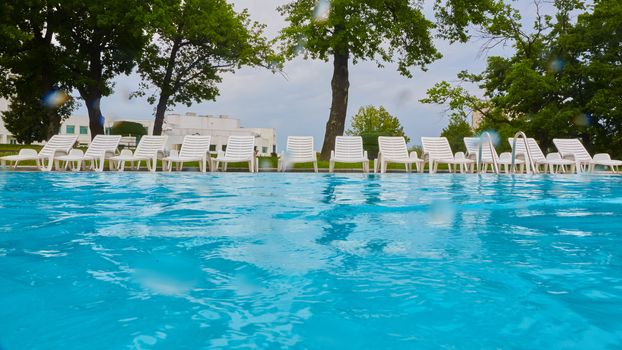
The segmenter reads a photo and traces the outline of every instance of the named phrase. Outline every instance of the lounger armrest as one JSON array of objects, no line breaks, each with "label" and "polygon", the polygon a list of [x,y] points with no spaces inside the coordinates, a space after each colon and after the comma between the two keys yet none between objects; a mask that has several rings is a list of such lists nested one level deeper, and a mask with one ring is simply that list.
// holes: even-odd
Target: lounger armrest
[{"label": "lounger armrest", "polygon": [[364,159],[369,160],[368,153],[367,151],[364,151],[363,156]]},{"label": "lounger armrest", "polygon": [[179,152],[177,150],[173,149],[169,151],[169,157],[177,157],[179,156]]},{"label": "lounger armrest", "polygon": [[217,153],[217,158],[223,158],[225,156],[225,152],[221,150],[218,150]]},{"label": "lounger armrest", "polygon": [[330,158],[331,160],[335,158],[335,152],[333,149],[331,152]]},{"label": "lounger armrest", "polygon": [[19,156],[30,157],[37,157],[38,155],[37,151],[33,149],[20,149],[19,153],[18,154]]},{"label": "lounger armrest", "polygon": [[411,151],[409,155],[409,156],[411,159],[420,160],[418,156],[418,153],[415,151]]}]

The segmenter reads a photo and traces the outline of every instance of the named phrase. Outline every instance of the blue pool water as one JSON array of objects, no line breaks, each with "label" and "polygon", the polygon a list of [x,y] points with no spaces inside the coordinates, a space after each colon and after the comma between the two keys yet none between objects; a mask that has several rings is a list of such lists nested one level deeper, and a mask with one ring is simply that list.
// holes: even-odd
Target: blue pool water
[{"label": "blue pool water", "polygon": [[382,349],[622,349],[622,177],[544,176],[409,175],[221,174],[56,174],[0,172],[0,349],[184,349],[219,348]]}]

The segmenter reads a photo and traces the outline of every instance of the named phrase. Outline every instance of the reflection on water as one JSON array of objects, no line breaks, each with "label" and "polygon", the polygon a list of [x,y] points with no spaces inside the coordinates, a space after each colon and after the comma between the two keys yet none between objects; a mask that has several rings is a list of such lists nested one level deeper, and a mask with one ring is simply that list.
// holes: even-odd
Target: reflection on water
[{"label": "reflection on water", "polygon": [[0,348],[98,348],[103,335],[109,348],[239,348],[244,347],[351,348],[555,348],[561,340],[573,348],[620,348],[620,304],[622,300],[622,199],[622,181],[619,177],[451,175],[388,174],[384,175],[248,174],[54,174],[1,172],[0,183],[0,321]]}]

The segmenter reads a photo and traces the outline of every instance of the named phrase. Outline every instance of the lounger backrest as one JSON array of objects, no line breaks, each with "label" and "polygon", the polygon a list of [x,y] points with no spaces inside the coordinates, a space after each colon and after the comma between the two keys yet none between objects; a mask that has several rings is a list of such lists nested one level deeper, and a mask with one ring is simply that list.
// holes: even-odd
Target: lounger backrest
[{"label": "lounger backrest", "polygon": [[72,149],[77,140],[78,136],[76,135],[55,135],[51,137],[40,151],[38,156],[50,156],[59,151],[67,153]]},{"label": "lounger backrest", "polygon": [[[534,138],[527,138],[527,147],[528,147],[533,161],[539,161],[547,159],[544,154]],[[525,146],[525,143],[521,137],[516,140],[516,156],[521,154],[526,155],[527,153],[527,149]],[[514,147],[514,138],[510,137],[508,141],[511,147]]]},{"label": "lounger backrest", "polygon": [[188,135],[184,137],[179,156],[183,158],[195,158],[199,157],[201,158],[207,156],[210,146],[211,140],[211,136],[192,135]]},{"label": "lounger backrest", "polygon": [[498,159],[497,151],[493,148],[495,147],[491,147],[490,142],[479,137],[464,137],[464,143],[467,150],[467,155],[472,156],[479,157],[479,148],[481,142],[482,148],[482,161],[492,161],[493,158]]},{"label": "lounger backrest", "polygon": [[91,142],[85,154],[85,156],[99,157],[103,156],[107,153],[115,153],[122,136],[120,135],[96,135],[94,139]]},{"label": "lounger backrest", "polygon": [[454,156],[448,141],[446,137],[421,137],[424,155],[430,159],[453,159]]},{"label": "lounger backrest", "polygon": [[560,154],[564,157],[568,156],[573,155],[575,161],[592,161],[592,158],[581,142],[577,139],[554,139],[553,141]]},{"label": "lounger backrest", "polygon": [[361,136],[337,136],[335,142],[335,158],[342,159],[360,159],[364,157],[363,142]]},{"label": "lounger backrest", "polygon": [[383,157],[394,159],[398,159],[409,158],[408,150],[406,144],[404,137],[392,137],[380,136],[378,138],[379,150]]},{"label": "lounger backrest", "polygon": [[315,157],[314,142],[314,138],[311,136],[289,136],[287,140],[287,152],[289,157],[293,159],[309,159]]},{"label": "lounger backrest", "polygon": [[166,143],[168,136],[143,136],[140,141],[134,153],[134,156],[141,157],[152,157],[158,153],[164,151]]},{"label": "lounger backrest", "polygon": [[227,146],[225,153],[225,157],[230,158],[239,158],[244,159],[252,157],[254,154],[255,140],[255,136],[229,136]]}]

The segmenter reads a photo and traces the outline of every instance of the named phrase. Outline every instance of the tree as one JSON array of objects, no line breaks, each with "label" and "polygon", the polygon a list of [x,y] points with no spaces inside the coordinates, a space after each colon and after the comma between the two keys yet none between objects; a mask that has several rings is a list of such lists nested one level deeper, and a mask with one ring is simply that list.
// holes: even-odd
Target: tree
[{"label": "tree", "polygon": [[111,134],[114,135],[131,136],[135,136],[139,137],[147,134],[147,132],[142,124],[136,122],[124,121],[120,121],[114,123],[111,129]]},{"label": "tree", "polygon": [[[348,104],[349,76],[348,66],[351,59],[353,63],[366,60],[375,61],[381,68],[383,63],[397,61],[399,73],[408,77],[412,76],[411,68],[416,65],[423,69],[431,62],[441,57],[433,43],[433,35],[434,23],[425,17],[420,3],[407,0],[295,0],[279,8],[282,15],[286,16],[289,26],[282,30],[281,37],[284,44],[286,57],[291,58],[301,54],[306,58],[326,60],[333,59],[332,100],[321,156],[327,160],[334,145],[335,136],[341,135],[344,130]],[[466,27],[472,23],[480,24],[486,21],[488,12],[497,10],[498,6],[493,0],[449,0],[442,3],[438,0],[435,7],[439,31],[439,35],[452,41],[464,41],[468,38]]]},{"label": "tree", "polygon": [[454,152],[461,151],[465,151],[464,141],[464,137],[469,137],[473,136],[473,131],[470,126],[466,119],[457,115],[452,115],[449,124],[441,131],[441,136],[447,138],[451,148]]},{"label": "tree", "polygon": [[[489,38],[488,48],[510,42],[515,52],[509,57],[489,56],[485,72],[477,75],[463,73],[459,77],[460,83],[475,83],[483,92],[485,100],[477,102],[464,90],[443,81],[428,92],[428,98],[422,102],[447,104],[453,109],[475,110],[484,106],[485,112],[480,129],[496,129],[504,139],[520,130],[539,141],[543,149],[553,150],[552,138],[580,138],[590,151],[622,155],[622,101],[619,97],[622,93],[622,69],[620,64],[622,35],[622,5],[619,1],[607,0],[595,1],[591,11],[585,9],[583,1],[569,0],[554,1],[554,15],[543,15],[540,2],[535,3],[537,18],[533,28],[525,28],[521,25],[519,13],[509,7],[485,28],[485,33]],[[574,23],[572,19],[576,12],[581,12]]]},{"label": "tree", "polygon": [[259,66],[277,68],[279,60],[273,52],[270,44],[263,36],[264,26],[250,21],[247,12],[236,13],[231,5],[224,0],[160,0],[155,2],[154,17],[151,22],[152,40],[145,50],[140,60],[139,69],[143,82],[141,89],[136,95],[144,95],[153,84],[158,90],[148,98],[149,103],[156,104],[155,114],[154,135],[161,135],[165,113],[169,107],[182,103],[190,106],[193,101],[214,100],[219,93],[217,83],[222,82],[222,74],[244,66]]},{"label": "tree", "polygon": [[63,58],[54,42],[61,19],[58,12],[58,1],[30,0],[28,1],[8,1],[0,3],[0,95],[10,101],[9,110],[3,113],[2,117],[7,128],[19,142],[29,143],[45,140],[58,133],[62,120],[68,116],[73,108],[73,104],[64,91],[69,91],[66,80],[67,74],[62,65]]},{"label": "tree", "polygon": [[400,123],[398,118],[392,116],[382,105],[378,108],[371,106],[360,107],[357,113],[353,118],[351,124],[351,128],[345,134],[350,135],[382,134],[384,136],[403,136],[408,143],[410,140],[404,133],[403,128]]},{"label": "tree", "polygon": [[89,116],[89,125],[92,137],[104,133],[100,103],[102,97],[110,95],[113,91],[111,79],[120,74],[129,74],[134,66],[137,58],[145,44],[147,36],[144,29],[150,15],[150,2],[139,0],[100,0],[94,1],[72,0],[62,0],[58,5],[60,17],[58,40],[64,60],[65,66],[70,73],[70,83],[79,93],[86,105]]}]

